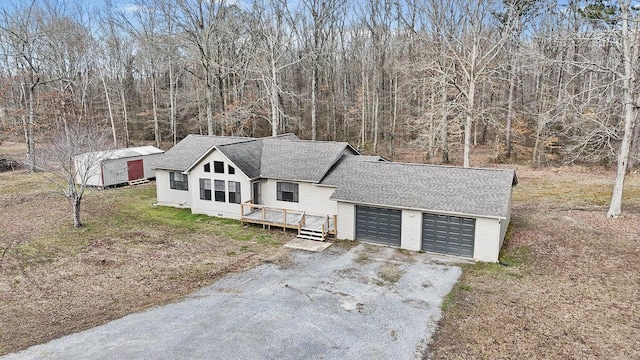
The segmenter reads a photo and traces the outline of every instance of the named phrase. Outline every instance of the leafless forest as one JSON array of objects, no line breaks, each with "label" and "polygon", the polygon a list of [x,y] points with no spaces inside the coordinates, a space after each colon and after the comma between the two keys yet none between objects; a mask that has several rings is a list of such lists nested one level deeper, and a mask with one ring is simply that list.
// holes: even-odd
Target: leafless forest
[{"label": "leafless forest", "polygon": [[489,0],[476,2],[463,0],[299,0],[228,1],[220,0],[133,0],[129,3],[107,1],[100,6],[72,0],[6,1],[0,5],[0,131],[2,138],[25,139],[33,161],[50,130],[78,122],[102,127],[110,132],[114,147],[151,142],[165,149],[189,133],[260,136],[291,131],[308,139],[349,141],[361,149],[395,158],[401,148],[423,153],[422,162],[469,164],[474,145],[492,146],[496,161],[525,160],[536,166],[575,163],[617,164],[620,194],[625,170],[638,163],[640,125],[635,122],[639,94],[635,76],[640,68],[638,52],[640,12],[628,1]]}]

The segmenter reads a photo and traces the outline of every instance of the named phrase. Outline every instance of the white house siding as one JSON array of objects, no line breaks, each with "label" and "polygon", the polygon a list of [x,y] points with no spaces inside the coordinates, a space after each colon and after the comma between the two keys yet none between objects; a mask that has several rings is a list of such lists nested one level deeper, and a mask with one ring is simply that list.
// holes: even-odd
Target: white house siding
[{"label": "white house siding", "polygon": [[337,202],[329,199],[335,190],[333,187],[320,186],[310,183],[290,181],[284,181],[298,183],[298,188],[299,202],[277,201],[277,182],[285,180],[278,180],[270,179],[261,181],[261,194],[262,204],[268,206],[296,210],[305,211],[310,214],[315,215],[332,215],[337,213]]},{"label": "white house siding", "polygon": [[191,195],[189,191],[170,189],[170,171],[166,170],[156,169],[156,182],[157,202],[159,205],[190,208],[191,206]]},{"label": "white house siding", "polygon": [[338,202],[337,205],[337,233],[336,238],[342,240],[355,240],[355,205],[350,203]]},{"label": "white house siding", "polygon": [[504,220],[485,218],[476,218],[475,230],[474,251],[473,259],[480,261],[493,262],[497,262],[501,242],[500,238],[501,228],[501,224]]},{"label": "white house siding", "polygon": [[500,232],[500,246],[501,248],[510,222],[511,214],[512,198],[512,194],[510,194],[509,199],[509,204],[507,210],[506,220],[502,219],[500,226],[501,227]]},{"label": "white house siding", "polygon": [[[252,198],[251,193],[251,183],[246,175],[220,152],[215,150],[205,158],[192,169],[189,173],[189,187],[191,195],[191,205],[192,213],[197,214],[201,214],[238,219],[241,217],[241,209],[240,204],[233,203],[229,203],[228,182],[233,181],[241,183],[241,202],[245,202]],[[200,190],[199,179],[210,179],[212,187],[212,200],[200,200]],[[214,180],[224,180],[225,184],[225,202],[219,202],[215,201],[215,195]],[[224,163],[224,173],[215,173],[213,161],[220,161]],[[229,165],[235,168],[235,174],[228,174],[228,168]],[[209,163],[211,172],[204,172],[204,164]]]},{"label": "white house siding", "polygon": [[422,246],[422,212],[411,210],[402,210],[402,215],[401,244],[401,248],[416,251],[420,251]]}]

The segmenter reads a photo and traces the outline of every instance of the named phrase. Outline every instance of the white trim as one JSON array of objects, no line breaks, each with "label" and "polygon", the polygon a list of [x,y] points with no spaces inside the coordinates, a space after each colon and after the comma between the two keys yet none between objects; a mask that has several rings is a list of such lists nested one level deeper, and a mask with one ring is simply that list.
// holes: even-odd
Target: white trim
[{"label": "white trim", "polygon": [[506,217],[495,216],[474,214],[469,213],[451,212],[429,209],[419,208],[415,208],[403,206],[396,206],[383,204],[369,203],[363,202],[342,200],[336,199],[330,199],[338,202],[348,203],[356,205],[360,205],[376,207],[396,209],[405,210],[411,210],[423,212],[427,212],[435,214],[448,215],[469,217],[478,218],[485,218],[492,219],[505,220]]}]

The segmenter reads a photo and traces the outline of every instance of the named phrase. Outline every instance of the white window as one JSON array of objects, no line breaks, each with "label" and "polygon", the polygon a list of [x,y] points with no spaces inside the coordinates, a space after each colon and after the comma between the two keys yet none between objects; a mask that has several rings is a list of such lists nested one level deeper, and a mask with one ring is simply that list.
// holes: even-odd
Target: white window
[{"label": "white window", "polygon": [[220,202],[226,202],[225,189],[225,181],[223,180],[214,180],[214,188],[215,192],[214,197],[215,201]]},{"label": "white window", "polygon": [[277,200],[281,201],[292,202],[299,202],[298,184],[289,182],[277,182]]}]

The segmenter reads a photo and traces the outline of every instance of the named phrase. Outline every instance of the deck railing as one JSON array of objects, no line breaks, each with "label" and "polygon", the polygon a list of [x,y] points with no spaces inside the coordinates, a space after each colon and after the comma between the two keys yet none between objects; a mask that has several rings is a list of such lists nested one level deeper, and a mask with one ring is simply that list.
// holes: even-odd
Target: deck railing
[{"label": "deck railing", "polygon": [[[307,217],[316,218],[313,223],[317,223],[317,216],[309,215],[304,211],[273,207],[269,206],[254,204],[252,200],[240,204],[241,212],[241,221],[249,223],[260,224],[264,226],[275,226],[285,228],[297,229],[299,236],[303,228],[307,227]],[[323,222],[320,227],[323,240],[330,234],[336,234],[337,215],[326,215]]]}]

